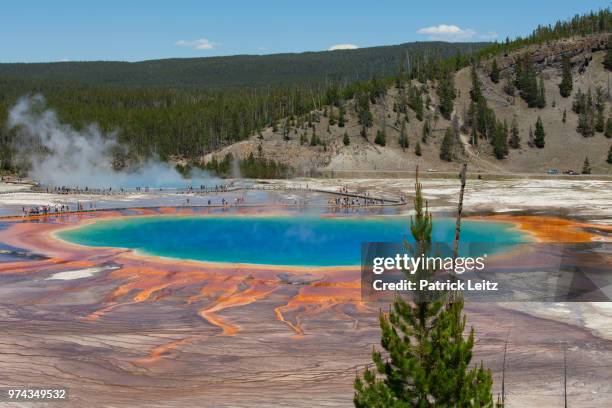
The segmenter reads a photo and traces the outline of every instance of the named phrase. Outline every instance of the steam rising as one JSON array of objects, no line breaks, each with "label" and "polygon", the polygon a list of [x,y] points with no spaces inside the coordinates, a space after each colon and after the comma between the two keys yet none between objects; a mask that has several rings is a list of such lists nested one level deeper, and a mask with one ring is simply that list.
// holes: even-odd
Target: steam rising
[{"label": "steam rising", "polygon": [[100,188],[119,187],[184,187],[189,184],[196,186],[214,184],[214,180],[202,171],[196,171],[190,180],[186,179],[169,164],[156,160],[149,159],[136,168],[124,171],[113,170],[113,155],[119,152],[125,153],[125,148],[117,141],[116,133],[104,134],[95,123],[79,131],[69,125],[60,123],[55,112],[45,108],[45,100],[41,95],[21,97],[16,105],[9,111],[8,126],[17,130],[17,147],[20,159],[31,163],[29,176],[40,183],[51,186],[60,186]]}]

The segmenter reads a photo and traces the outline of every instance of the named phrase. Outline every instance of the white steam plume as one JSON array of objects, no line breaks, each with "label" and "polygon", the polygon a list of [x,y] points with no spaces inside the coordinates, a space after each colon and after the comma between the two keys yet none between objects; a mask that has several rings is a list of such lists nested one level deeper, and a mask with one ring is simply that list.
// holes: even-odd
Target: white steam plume
[{"label": "white steam plume", "polygon": [[[124,147],[117,141],[115,133],[103,134],[96,124],[92,124],[79,131],[69,125],[60,123],[55,112],[44,108],[45,102],[41,95],[21,97],[9,113],[8,127],[17,129],[17,149],[22,159],[31,161],[30,177],[43,184],[51,186],[88,187],[92,188],[125,187],[184,187],[189,184],[194,186],[217,184],[221,182],[210,177],[203,171],[194,171],[190,180],[185,179],[170,165],[164,162],[150,159],[131,170],[117,171],[113,169],[113,152],[124,151]],[[41,153],[44,149],[49,153]]]}]

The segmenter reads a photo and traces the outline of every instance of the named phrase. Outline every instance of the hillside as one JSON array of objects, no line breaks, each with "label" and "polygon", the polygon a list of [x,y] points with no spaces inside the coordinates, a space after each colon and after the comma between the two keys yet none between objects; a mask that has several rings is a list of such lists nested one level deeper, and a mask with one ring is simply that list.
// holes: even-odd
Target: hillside
[{"label": "hillside", "polygon": [[[481,135],[477,145],[472,145],[472,127],[469,123],[470,92],[472,88],[471,67],[463,68],[452,74],[457,96],[453,104],[453,115],[456,119],[452,161],[440,160],[440,149],[445,132],[452,124],[451,120],[444,119],[439,110],[438,81],[422,84],[414,80],[401,86],[391,86],[382,97],[372,98],[370,106],[373,122],[367,129],[367,138],[362,136],[363,127],[360,123],[356,97],[346,102],[345,127],[338,126],[339,106],[327,106],[312,112],[312,128],[308,124],[308,120],[289,120],[279,122],[276,130],[269,127],[245,140],[203,157],[205,163],[214,158],[220,160],[228,153],[245,160],[251,153],[295,168],[299,175],[315,170],[413,170],[418,164],[421,168],[439,171],[457,169],[463,161],[469,162],[473,171],[496,172],[544,172],[550,169],[581,171],[585,157],[589,159],[593,173],[612,174],[612,166],[606,162],[612,139],[606,137],[603,132],[597,132],[591,137],[585,137],[577,132],[579,115],[572,111],[572,104],[578,91],[595,93],[598,87],[603,91],[605,119],[610,117],[609,71],[602,66],[608,39],[607,33],[581,37],[575,37],[522,48],[495,57],[502,80],[495,84],[489,76],[494,59],[481,60],[476,68],[484,99],[500,123],[506,122],[509,128],[516,117],[521,140],[519,149],[509,148],[506,157],[499,159],[494,155],[492,143]],[[517,68],[517,63],[525,54],[529,56],[538,78],[542,80],[546,103],[543,108],[529,107],[517,90],[512,97],[504,90],[508,75],[513,75]],[[425,111],[420,121],[414,109],[406,107],[406,113],[397,112],[410,89],[422,89]],[[562,97],[559,90],[563,55],[570,58],[573,89],[569,97]],[[538,116],[542,119],[546,135],[544,148],[529,146],[529,133],[534,131]],[[401,129],[405,122],[408,147],[404,149],[400,145]],[[375,143],[376,134],[384,130],[385,146]],[[422,139],[423,127],[427,121],[431,128],[425,143]],[[421,156],[415,155],[416,142],[420,144]],[[345,132],[350,144],[344,144]],[[564,110],[566,114],[566,122],[562,121]],[[330,123],[330,112],[335,118]],[[313,144],[313,131],[316,136]]]},{"label": "hillside", "polygon": [[0,63],[0,77],[23,79],[67,80],[96,85],[138,87],[186,87],[193,88],[262,87],[308,83],[321,83],[325,81],[351,81],[369,79],[374,75],[383,76],[393,75],[406,55],[422,54],[431,57],[443,58],[459,54],[467,54],[485,47],[490,43],[413,42],[399,45],[372,47],[362,49],[263,55],[245,55],[216,57],[164,59],[134,62],[103,61],[38,63]]},{"label": "hillside", "polygon": [[[606,51],[612,26],[612,12],[604,9],[536,28],[527,36],[490,44],[413,43],[395,46],[329,52],[148,61],[134,63],[102,62],[35,64],[0,64],[0,171],[25,174],[37,157],[50,154],[36,127],[22,126],[56,116],[55,127],[84,139],[91,137],[92,124],[95,135],[121,146],[101,152],[100,157],[117,168],[129,168],[151,159],[180,163],[187,172],[191,166],[201,166],[227,177],[239,170],[247,177],[271,177],[308,173],[312,170],[413,170],[418,163],[423,168],[435,170],[455,169],[466,160],[478,171],[541,172],[551,168],[580,172],[587,157],[594,173],[610,173],[607,157],[612,129],[609,113],[608,73],[602,65],[605,54],[608,69],[612,69],[612,53]],[[10,123],[9,116],[17,107],[26,121]],[[244,162],[230,164],[228,153]],[[565,98],[559,94],[563,76],[564,82]],[[574,110],[575,98],[582,95]]]}]

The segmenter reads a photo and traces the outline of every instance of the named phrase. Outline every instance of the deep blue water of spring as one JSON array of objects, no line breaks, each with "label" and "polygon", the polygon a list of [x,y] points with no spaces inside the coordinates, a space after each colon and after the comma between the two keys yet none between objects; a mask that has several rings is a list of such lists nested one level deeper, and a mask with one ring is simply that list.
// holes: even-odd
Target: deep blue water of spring
[{"label": "deep blue water of spring", "polygon": [[[404,238],[410,238],[408,217],[393,216],[375,217],[330,217],[306,215],[282,216],[258,216],[224,215],[220,216],[175,216],[129,217],[101,221],[74,229],[59,232],[58,236],[65,240],[83,245],[128,248],[149,255],[213,262],[300,266],[336,266],[361,264],[361,242],[390,242],[401,243]],[[469,220],[462,220],[461,243],[488,243],[487,250],[502,251],[517,243],[528,241],[526,235],[515,229],[512,223]],[[432,242],[453,242],[455,229],[455,220],[450,218],[435,218]]]}]

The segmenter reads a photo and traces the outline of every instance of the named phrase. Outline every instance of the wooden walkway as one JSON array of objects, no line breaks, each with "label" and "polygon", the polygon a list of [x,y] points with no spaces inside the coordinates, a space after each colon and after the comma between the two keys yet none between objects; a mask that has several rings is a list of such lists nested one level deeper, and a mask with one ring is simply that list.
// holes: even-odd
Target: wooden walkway
[{"label": "wooden walkway", "polygon": [[[192,208],[226,209],[239,208],[259,208],[264,207],[289,208],[370,208],[400,206],[406,203],[399,199],[393,198],[372,196],[364,194],[321,189],[305,188],[299,186],[293,187],[277,186],[273,185],[267,186],[258,185],[249,187],[243,186],[229,187],[221,190],[207,189],[189,189],[171,190],[178,194],[194,194],[198,195],[213,194],[219,194],[242,191],[274,191],[283,192],[290,191],[313,192],[373,201],[368,204],[339,205],[329,204],[314,205],[302,203],[251,203],[234,204],[228,203],[227,205],[215,204],[208,205],[196,204],[166,205],[133,206],[105,208],[95,208],[63,211],[57,212],[53,211],[37,214],[27,214],[1,215],[0,219],[12,219],[35,218],[76,214],[133,210],[151,210],[167,208],[179,208],[183,209]],[[66,193],[67,197],[74,194],[87,194],[111,196],[128,195],[128,192],[109,194],[100,193],[101,190],[89,190],[76,193]],[[158,190],[150,189],[149,193],[160,191]]]}]

